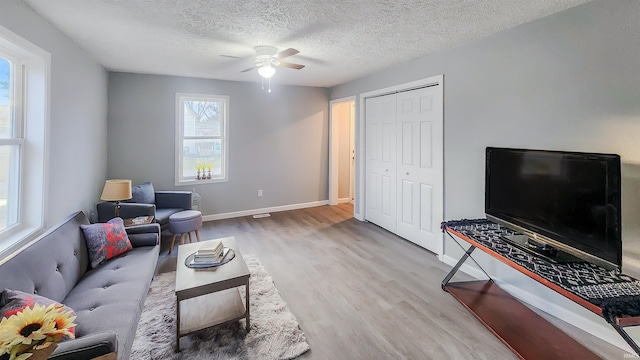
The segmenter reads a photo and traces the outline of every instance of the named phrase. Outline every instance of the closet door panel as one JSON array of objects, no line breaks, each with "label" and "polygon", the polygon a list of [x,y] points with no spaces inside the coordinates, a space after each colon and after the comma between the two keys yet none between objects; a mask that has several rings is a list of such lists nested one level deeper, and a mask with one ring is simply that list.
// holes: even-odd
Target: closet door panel
[{"label": "closet door panel", "polygon": [[391,231],[396,232],[396,206],[397,201],[396,190],[397,186],[396,173],[397,154],[396,143],[396,95],[392,94],[365,100],[366,154],[366,171],[365,190],[366,196],[365,219]]},{"label": "closet door panel", "polygon": [[379,187],[380,183],[381,185],[380,177],[377,173],[373,172],[367,172],[366,194],[367,200],[367,209],[373,212],[381,212],[382,194]]},{"label": "closet door panel", "polygon": [[411,192],[403,188],[409,185],[403,185],[398,191],[399,198],[397,234],[429,250],[439,253],[441,246],[441,238],[435,233],[439,230],[432,224],[441,221],[442,214],[435,213],[435,204],[443,199],[435,199],[434,194],[442,189],[442,176],[441,165],[434,160],[442,156],[442,119],[441,110],[436,108],[437,101],[434,97],[436,88],[423,88],[397,94],[399,106],[397,115],[398,143],[398,150],[401,154],[397,170],[399,182],[403,184],[411,184]]},{"label": "closet door panel", "polygon": [[391,196],[392,192],[395,192],[395,186],[394,188],[395,181],[389,176],[382,176],[382,187],[381,191],[382,201],[382,215],[386,217],[390,217],[391,215],[395,213],[395,209],[396,205],[394,200],[392,204],[392,201],[396,198]]},{"label": "closet door panel", "polygon": [[426,232],[431,233],[433,230],[433,187],[425,184],[421,184],[420,189],[420,229]]},{"label": "closet door panel", "polygon": [[433,165],[433,150],[432,146],[426,144],[433,144],[432,134],[433,132],[433,124],[425,122],[420,124],[420,167],[424,169],[431,169]]},{"label": "closet door panel", "polygon": [[414,194],[415,182],[405,179],[400,182],[401,186],[400,192],[401,194],[401,200],[398,202],[401,207],[400,212],[401,216],[400,221],[404,224],[409,224],[413,223],[414,205]]},{"label": "closet door panel", "polygon": [[375,162],[380,161],[380,155],[379,151],[375,151],[375,149],[379,149],[380,124],[376,123],[367,124],[367,128],[366,130],[367,134],[366,138],[367,150],[372,150],[366,152],[366,157],[367,161]]},{"label": "closet door panel", "polygon": [[414,124],[405,122],[401,125],[402,132],[400,138],[402,141],[400,144],[402,150],[401,155],[401,159],[400,163],[403,165],[407,165],[411,166],[413,163],[413,149],[414,143],[412,134],[414,131]]},{"label": "closet door panel", "polygon": [[366,119],[366,143],[367,147],[366,156],[366,202],[367,216],[375,218],[376,214],[381,212],[382,194],[380,189],[381,183],[380,175],[381,159],[382,154],[379,146],[381,139],[381,125],[379,122],[379,117],[373,115],[380,111],[380,104],[376,103],[371,104],[367,102],[367,111],[370,115]]}]

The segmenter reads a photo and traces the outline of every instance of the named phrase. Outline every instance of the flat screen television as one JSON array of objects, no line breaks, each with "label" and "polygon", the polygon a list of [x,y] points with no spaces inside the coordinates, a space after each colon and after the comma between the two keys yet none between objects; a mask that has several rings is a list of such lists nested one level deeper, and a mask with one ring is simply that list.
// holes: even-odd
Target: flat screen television
[{"label": "flat screen television", "polygon": [[621,177],[620,155],[487,147],[486,152],[485,211],[488,219],[495,221],[524,234],[530,243],[528,247],[552,248],[610,269],[622,270],[621,215]]}]

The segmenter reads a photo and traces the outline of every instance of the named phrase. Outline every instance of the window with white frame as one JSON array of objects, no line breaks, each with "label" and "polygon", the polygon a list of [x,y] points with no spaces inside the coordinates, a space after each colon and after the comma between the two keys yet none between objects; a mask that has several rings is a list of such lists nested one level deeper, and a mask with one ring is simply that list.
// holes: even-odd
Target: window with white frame
[{"label": "window with white frame", "polygon": [[22,246],[44,230],[45,222],[45,194],[47,178],[46,167],[47,158],[46,154],[48,123],[48,87],[50,72],[50,54],[10,31],[0,26],[0,257]]},{"label": "window with white frame", "polygon": [[21,93],[22,66],[16,59],[0,51],[0,235],[18,224],[19,217],[19,201],[21,170],[21,163],[24,141],[22,134],[22,118],[21,114],[22,92]]},{"label": "window with white frame", "polygon": [[204,183],[228,181],[228,119],[229,97],[220,95],[196,94],[176,93],[176,168],[175,185],[191,185],[195,183]]}]

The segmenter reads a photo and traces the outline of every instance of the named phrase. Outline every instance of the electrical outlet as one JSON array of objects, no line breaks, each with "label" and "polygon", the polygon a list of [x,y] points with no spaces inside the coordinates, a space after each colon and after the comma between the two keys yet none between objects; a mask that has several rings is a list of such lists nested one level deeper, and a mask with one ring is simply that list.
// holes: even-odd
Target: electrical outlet
[{"label": "electrical outlet", "polygon": [[257,196],[260,197],[264,196],[263,195],[263,190],[261,189],[260,188],[257,192]]}]

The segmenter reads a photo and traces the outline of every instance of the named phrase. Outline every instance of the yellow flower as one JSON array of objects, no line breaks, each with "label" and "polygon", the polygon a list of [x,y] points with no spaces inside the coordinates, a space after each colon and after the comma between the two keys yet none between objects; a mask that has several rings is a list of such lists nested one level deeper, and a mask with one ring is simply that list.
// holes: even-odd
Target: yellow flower
[{"label": "yellow flower", "polygon": [[63,312],[63,305],[53,303],[47,306],[36,304],[32,307],[27,307],[15,314],[7,318],[3,318],[0,322],[0,356],[4,358],[8,354],[10,360],[25,360],[31,356],[35,348],[42,343],[51,342],[58,342],[64,337],[75,338],[74,329],[77,325],[73,322],[76,318],[71,311]]},{"label": "yellow flower", "polygon": [[69,311],[65,313],[60,310],[56,310],[52,317],[52,320],[54,324],[54,333],[49,333],[46,335],[52,336],[58,342],[62,337],[67,336],[72,339],[75,338],[75,331],[76,324],[72,322],[76,319],[76,316],[71,316],[73,312]]},{"label": "yellow flower", "polygon": [[51,310],[55,308],[53,304],[48,307],[36,304],[31,308],[27,307],[20,312],[7,318],[3,318],[0,322],[0,341],[6,349],[10,349],[17,345],[30,345],[34,342],[39,342],[47,338],[47,334],[55,332],[55,322],[54,324]]}]

